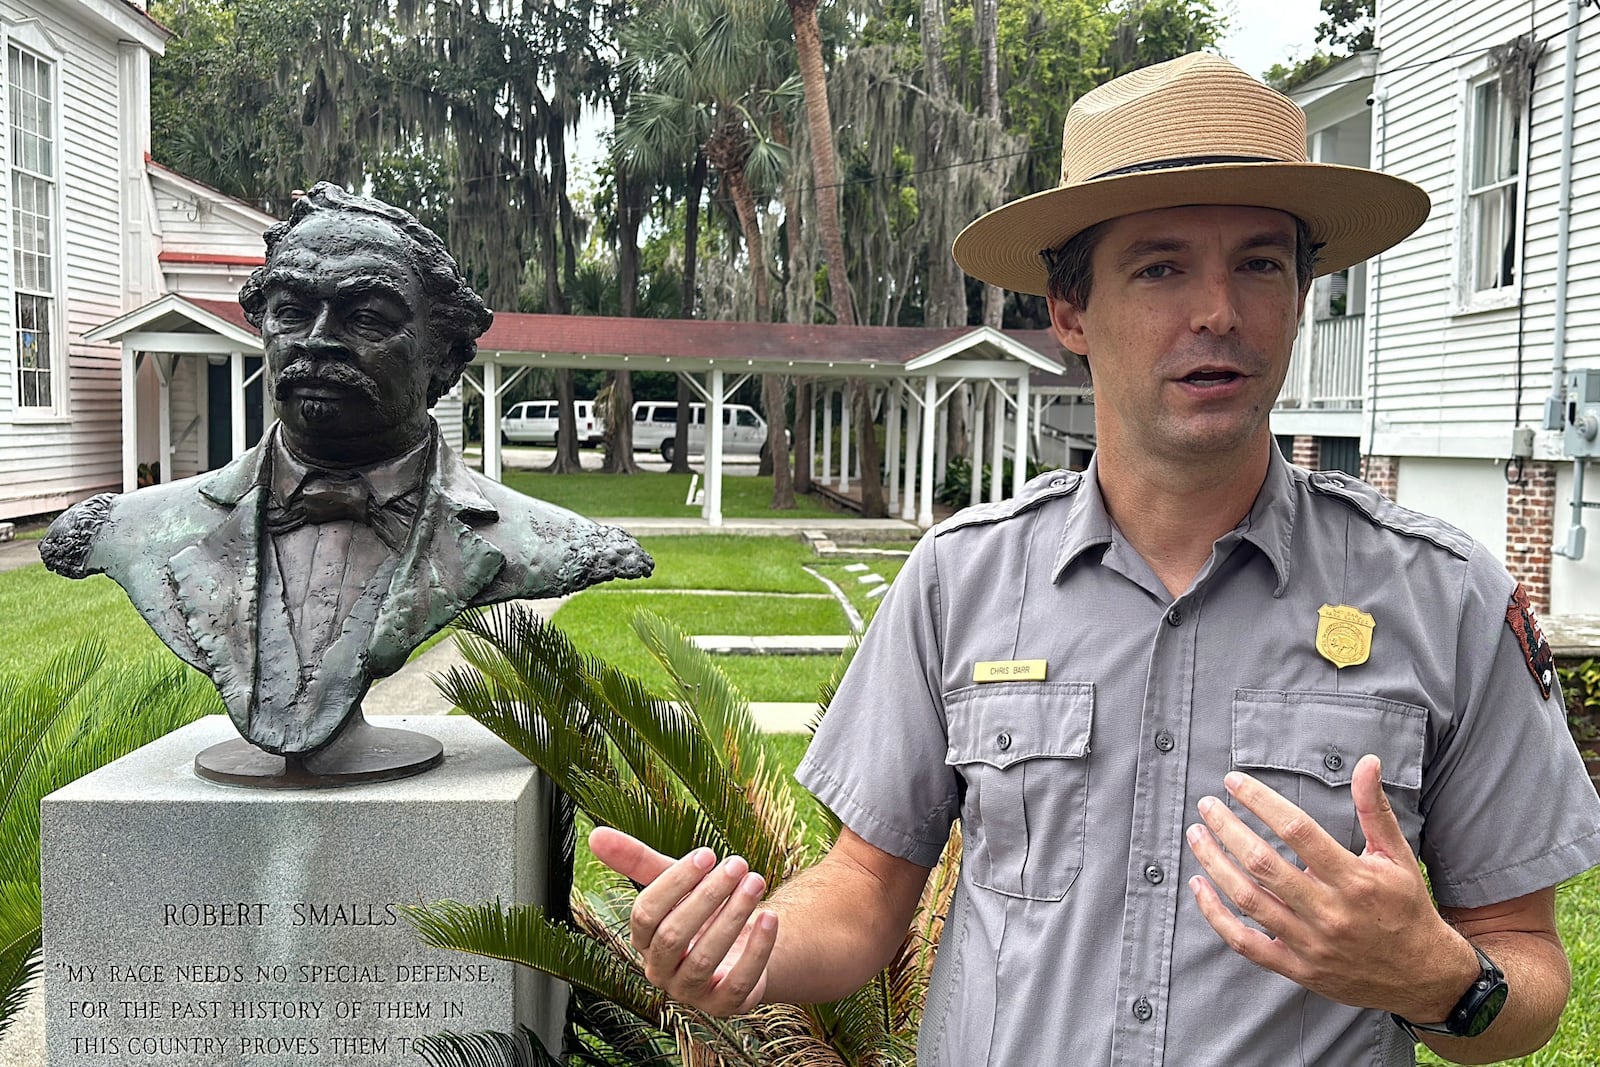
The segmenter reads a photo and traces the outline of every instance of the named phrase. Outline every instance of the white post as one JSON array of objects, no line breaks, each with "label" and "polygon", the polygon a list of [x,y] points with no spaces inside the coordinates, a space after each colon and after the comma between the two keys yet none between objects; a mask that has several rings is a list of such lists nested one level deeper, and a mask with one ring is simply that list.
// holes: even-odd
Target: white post
[{"label": "white post", "polygon": [[898,380],[893,380],[888,399],[888,409],[886,415],[885,455],[888,493],[887,509],[892,515],[899,503],[899,492],[901,413],[900,384]]},{"label": "white post", "polygon": [[989,498],[991,502],[999,502],[1003,497],[1004,426],[1006,413],[1006,398],[999,382],[992,382],[991,389],[993,412],[993,426],[991,436],[991,465]]},{"label": "white post", "polygon": [[158,383],[158,459],[160,467],[160,477],[152,480],[164,483],[172,480],[171,376],[177,356],[165,353],[167,358],[163,361],[162,354],[153,354]]},{"label": "white post", "polygon": [[924,400],[921,423],[921,498],[917,521],[920,527],[927,528],[933,524],[934,472],[933,468],[934,446],[934,415],[937,409],[938,400],[936,376],[930,372],[925,381]]},{"label": "white post", "polygon": [[810,401],[812,408],[809,430],[810,435],[809,466],[811,479],[814,484],[818,481],[819,441],[819,430],[821,422],[821,413],[820,398],[826,393],[814,385],[811,391]]},{"label": "white post", "polygon": [[499,380],[499,365],[491,360],[483,364],[483,389],[482,464],[484,477],[497,481],[502,481],[502,457],[500,445],[501,395]]},{"label": "white post", "polygon": [[123,492],[133,492],[137,487],[137,443],[136,350],[124,342],[121,349],[121,404]]},{"label": "white post", "polygon": [[971,479],[969,505],[977,505],[982,499],[982,483],[983,449],[986,443],[985,432],[986,399],[983,394],[987,387],[985,382],[979,381],[973,384],[973,394],[970,409],[973,415],[973,439],[969,454],[971,465],[970,473]]},{"label": "white post", "polygon": [[231,456],[236,459],[246,451],[246,421],[244,355],[242,351],[230,352],[230,444]]},{"label": "white post", "polygon": [[1019,376],[1017,382],[1016,425],[1015,429],[1014,450],[1013,496],[1020,495],[1027,478],[1027,461],[1029,438],[1029,418],[1030,410],[1028,373],[1025,369]]},{"label": "white post", "polygon": [[850,489],[850,466],[852,449],[851,422],[851,391],[848,384],[841,392],[839,486],[842,493],[848,493]]},{"label": "white post", "polygon": [[906,459],[904,477],[904,489],[901,516],[904,521],[914,521],[917,516],[917,489],[919,473],[920,446],[920,430],[922,423],[922,411],[920,405],[913,402],[907,405]]},{"label": "white post", "polygon": [[835,485],[832,463],[833,421],[833,390],[831,385],[821,389],[823,400],[822,485],[830,488]]},{"label": "white post", "polygon": [[723,524],[721,499],[722,495],[723,461],[723,419],[724,383],[723,370],[714,367],[710,372],[710,394],[706,412],[707,421],[706,444],[707,475],[705,481],[705,500],[703,513],[710,526],[719,527]]}]

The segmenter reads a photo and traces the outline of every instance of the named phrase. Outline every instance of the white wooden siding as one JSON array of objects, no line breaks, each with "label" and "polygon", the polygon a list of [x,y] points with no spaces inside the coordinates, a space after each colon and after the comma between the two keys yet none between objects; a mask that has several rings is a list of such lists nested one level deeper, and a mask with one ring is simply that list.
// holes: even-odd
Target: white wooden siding
[{"label": "white wooden siding", "polygon": [[[1462,0],[1442,5],[1431,0],[1386,0],[1382,8],[1380,82],[1388,94],[1382,121],[1374,124],[1374,157],[1388,170],[1421,184],[1433,198],[1434,210],[1418,233],[1384,256],[1377,300],[1375,451],[1389,455],[1506,457],[1514,424],[1539,421],[1550,378],[1555,269],[1556,206],[1566,3],[1562,0],[1539,0],[1513,10],[1497,0]],[[1461,75],[1484,51],[1530,29],[1530,9],[1533,29],[1550,43],[1539,65],[1527,138],[1521,306],[1455,315],[1461,132]],[[1600,53],[1600,17],[1586,11],[1580,27],[1567,338],[1568,365],[1600,365]],[[1513,412],[1521,332],[1521,407]]]},{"label": "white wooden siding", "polygon": [[[59,385],[64,391],[63,417],[56,420],[18,420],[15,409],[9,182],[0,182],[0,518],[52,510],[97,491],[116,488],[120,482],[120,417],[119,348],[84,344],[82,334],[121,313],[122,242],[118,172],[123,147],[119,142],[118,37],[109,27],[95,28],[72,19],[52,0],[0,0],[0,20],[8,28],[34,20],[59,46],[56,62],[58,97],[58,178],[56,212],[61,222],[61,280],[55,296],[64,310],[67,373]],[[9,138],[0,138],[0,169],[9,165]]]}]

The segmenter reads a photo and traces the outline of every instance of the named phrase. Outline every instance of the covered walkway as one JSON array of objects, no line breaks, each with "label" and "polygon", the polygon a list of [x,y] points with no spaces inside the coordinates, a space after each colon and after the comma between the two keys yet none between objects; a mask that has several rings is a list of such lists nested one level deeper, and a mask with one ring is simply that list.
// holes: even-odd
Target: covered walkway
[{"label": "covered walkway", "polygon": [[[704,400],[708,409],[703,518],[711,527],[722,527],[722,409],[737,388],[752,376],[771,374],[810,378],[814,386],[812,480],[847,496],[859,481],[859,464],[846,396],[851,381],[868,388],[875,423],[883,427],[885,490],[891,514],[924,527],[933,523],[936,476],[948,462],[948,400],[961,389],[972,413],[967,444],[976,469],[990,465],[989,483],[972,478],[971,502],[1002,497],[1004,459],[1012,456],[1012,492],[1026,480],[1026,459],[1039,456],[1044,410],[1064,399],[1068,434],[1087,434],[1088,380],[1046,331],[1003,331],[981,326],[955,328],[853,327],[497,313],[462,381],[483,397],[485,428],[498,426],[504,392],[532,367],[675,372]],[[188,379],[174,373],[179,361],[187,356],[227,370],[229,455],[238,456],[248,445],[247,428],[267,413],[247,409],[247,399],[265,409],[260,339],[235,302],[168,295],[93,330],[87,340],[122,344],[124,487],[132,490],[138,483],[137,365],[153,358],[158,371],[157,449],[163,481],[172,478],[175,442],[171,383]],[[484,434],[483,469],[488,477],[502,477],[499,434]],[[184,440],[205,417],[201,413],[178,433]]]}]

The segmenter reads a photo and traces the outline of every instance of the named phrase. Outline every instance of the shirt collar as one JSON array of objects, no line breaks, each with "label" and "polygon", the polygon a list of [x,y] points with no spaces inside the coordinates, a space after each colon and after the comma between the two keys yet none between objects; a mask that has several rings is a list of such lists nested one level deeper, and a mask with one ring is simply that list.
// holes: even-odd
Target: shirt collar
[{"label": "shirt collar", "polygon": [[[1219,547],[1241,539],[1254,544],[1273,566],[1277,580],[1273,596],[1282,597],[1290,578],[1291,548],[1298,503],[1293,470],[1275,445],[1271,449],[1268,470],[1262,486],[1250,510],[1238,526],[1218,540]],[[1088,464],[1066,520],[1051,579],[1059,581],[1067,568],[1089,548],[1111,544],[1114,539],[1114,526],[1104,504],[1098,481],[1097,455]]]},{"label": "shirt collar", "polygon": [[[385,507],[396,498],[414,490],[419,484],[431,439],[431,435],[405,454],[367,467],[340,469],[338,473],[359,475],[366,481],[375,506]],[[274,498],[285,501],[289,500],[308,478],[328,474],[328,469],[310,466],[293,453],[278,435],[274,440],[272,474]]]}]

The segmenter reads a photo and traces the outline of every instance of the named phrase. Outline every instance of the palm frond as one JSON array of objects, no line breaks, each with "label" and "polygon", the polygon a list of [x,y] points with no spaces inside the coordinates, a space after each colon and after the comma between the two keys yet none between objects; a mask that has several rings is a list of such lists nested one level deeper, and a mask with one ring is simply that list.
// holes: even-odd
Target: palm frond
[{"label": "palm frond", "polygon": [[534,1032],[524,1027],[514,1033],[490,1032],[466,1035],[447,1032],[418,1038],[412,1046],[431,1067],[561,1067],[562,1061],[551,1055]]},{"label": "palm frond", "polygon": [[40,972],[42,959],[41,951],[40,901],[38,884],[19,881],[0,882],[0,1036],[4,1035],[24,1003],[28,988]]},{"label": "palm frond", "polygon": [[[498,902],[471,904],[446,900],[424,905],[404,906],[400,912],[426,944],[517,963],[582,986],[613,1001],[642,1018],[653,1021],[663,1019],[666,997],[645,980],[640,970],[628,960],[606,950],[602,944],[567,925],[552,922],[538,905],[515,906],[504,910]],[[582,908],[574,908],[576,921]]]}]

